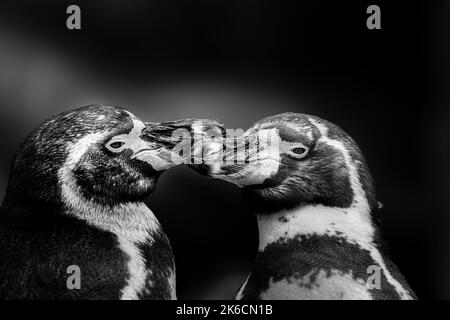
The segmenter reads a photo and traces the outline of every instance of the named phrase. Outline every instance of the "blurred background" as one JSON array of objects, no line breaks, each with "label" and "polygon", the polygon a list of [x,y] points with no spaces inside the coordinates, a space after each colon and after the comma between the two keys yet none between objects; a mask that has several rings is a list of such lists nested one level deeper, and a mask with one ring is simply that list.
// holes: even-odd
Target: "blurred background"
[{"label": "blurred background", "polygon": [[[384,235],[390,245],[393,258],[421,299],[450,298],[450,172],[450,93],[450,1],[298,1],[294,3],[263,0],[199,0],[129,1],[107,0],[85,1],[37,1],[3,0],[0,5],[0,135],[0,196],[4,195],[11,160],[20,141],[47,117],[67,109],[94,103],[124,106],[146,121],[170,120],[187,117],[215,118],[230,128],[248,128],[254,121],[273,114],[290,111],[314,114],[340,125],[358,142],[364,153],[375,179],[379,200],[383,202]],[[147,201],[160,220],[173,245],[177,263],[178,297],[186,299],[227,299],[232,297],[250,270],[257,248],[257,232],[255,219],[241,200],[239,190],[231,184],[202,177],[186,168],[178,167],[164,174],[155,193]],[[66,27],[66,9],[72,3],[81,7],[81,30],[69,31]],[[366,8],[373,3],[381,7],[381,30],[368,30]]]}]

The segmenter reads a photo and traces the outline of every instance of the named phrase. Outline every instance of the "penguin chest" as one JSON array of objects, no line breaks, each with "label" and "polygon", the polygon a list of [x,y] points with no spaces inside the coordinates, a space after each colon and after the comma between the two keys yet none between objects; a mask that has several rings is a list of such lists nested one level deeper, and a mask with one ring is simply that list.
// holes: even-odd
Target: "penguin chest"
[{"label": "penguin chest", "polygon": [[125,300],[148,299],[163,300],[176,299],[175,282],[175,269],[172,251],[169,241],[163,233],[159,232],[156,234],[139,241],[128,239],[124,237],[118,237],[119,247],[127,257],[127,264],[126,268],[128,272],[125,286],[121,291],[121,299]]},{"label": "penguin chest", "polygon": [[375,248],[366,248],[356,243],[348,242],[345,238],[337,236],[313,235],[301,235],[293,238],[283,238],[269,244],[258,254],[253,271],[246,283],[237,295],[237,299],[281,299],[285,300],[344,299],[359,299],[363,300],[380,299],[409,299],[413,296],[397,271],[394,265]]},{"label": "penguin chest", "polygon": [[274,281],[272,278],[267,285],[267,289],[259,293],[259,298],[265,300],[353,300],[357,299],[368,300],[372,299],[371,295],[365,283],[354,278],[351,273],[345,273],[338,270],[320,270],[309,273],[303,277],[292,277],[284,278]]}]

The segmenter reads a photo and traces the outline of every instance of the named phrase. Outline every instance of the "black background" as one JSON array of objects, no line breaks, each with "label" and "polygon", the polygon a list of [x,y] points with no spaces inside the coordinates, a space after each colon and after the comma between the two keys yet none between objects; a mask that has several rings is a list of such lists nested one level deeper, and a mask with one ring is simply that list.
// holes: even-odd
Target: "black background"
[{"label": "black background", "polygon": [[[11,159],[20,140],[33,128],[50,115],[70,108],[92,103],[106,103],[126,107],[144,120],[155,121],[187,117],[217,118],[229,128],[248,128],[254,121],[269,115],[289,111],[314,114],[340,125],[358,142],[367,159],[376,183],[379,200],[383,202],[384,235],[390,246],[393,258],[420,298],[450,298],[449,211],[449,94],[449,4],[444,1],[300,1],[290,2],[259,0],[223,1],[198,0],[132,1],[7,1],[0,3],[0,135],[0,193],[4,193]],[[173,244],[176,256],[178,296],[182,298],[230,298],[248,273],[257,247],[256,221],[240,199],[239,190],[227,182],[210,180],[181,167],[165,173],[148,203],[162,223]],[[66,27],[66,7],[74,3],[81,7],[82,30],[70,32]],[[382,30],[366,29],[366,7],[372,4],[381,6]]]}]

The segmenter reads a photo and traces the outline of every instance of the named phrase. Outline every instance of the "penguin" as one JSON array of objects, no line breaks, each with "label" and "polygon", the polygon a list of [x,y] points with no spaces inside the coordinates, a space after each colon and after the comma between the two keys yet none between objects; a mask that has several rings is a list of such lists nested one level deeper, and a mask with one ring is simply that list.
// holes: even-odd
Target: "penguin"
[{"label": "penguin", "polygon": [[0,299],[153,299],[157,300],[176,299],[175,264],[171,245],[155,215],[144,203],[144,199],[152,193],[161,174],[166,170],[178,164],[176,155],[171,151],[174,145],[170,138],[170,132],[181,127],[189,128],[190,121],[156,123],[144,122],[123,108],[101,105],[90,105],[56,115],[40,125],[25,138],[15,155],[5,196],[0,209]]},{"label": "penguin", "polygon": [[[210,140],[204,147],[204,164],[191,166],[195,170],[208,176],[232,182],[242,188],[243,197],[257,217],[259,236],[259,246],[252,272],[237,293],[236,299],[250,300],[357,299],[371,300],[392,299],[417,299],[415,294],[390,258],[380,234],[379,221],[379,207],[372,178],[365,160],[358,146],[353,139],[338,126],[317,117],[298,113],[284,113],[260,120],[239,139]],[[235,155],[239,144],[245,148],[244,161],[217,161]]]}]

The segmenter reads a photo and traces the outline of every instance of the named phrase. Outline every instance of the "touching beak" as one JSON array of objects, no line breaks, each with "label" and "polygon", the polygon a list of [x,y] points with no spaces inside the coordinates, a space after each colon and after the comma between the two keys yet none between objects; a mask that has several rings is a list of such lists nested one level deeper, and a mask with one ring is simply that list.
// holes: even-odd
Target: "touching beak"
[{"label": "touching beak", "polygon": [[206,135],[218,134],[222,132],[222,125],[215,120],[203,119],[184,119],[180,120],[163,122],[149,122],[145,123],[146,126],[140,137],[147,142],[149,146],[149,150],[145,150],[136,155],[136,158],[149,163],[158,171],[165,170],[183,163],[189,164],[197,158],[198,149],[196,147],[197,141],[202,139]]},{"label": "touching beak", "polygon": [[278,170],[279,162],[279,153],[277,136],[273,136],[271,132],[254,130],[249,129],[244,135],[236,137],[228,137],[221,139],[211,139],[203,146],[203,163],[191,166],[190,167],[201,174],[229,181],[240,186],[255,184],[259,183]]}]

